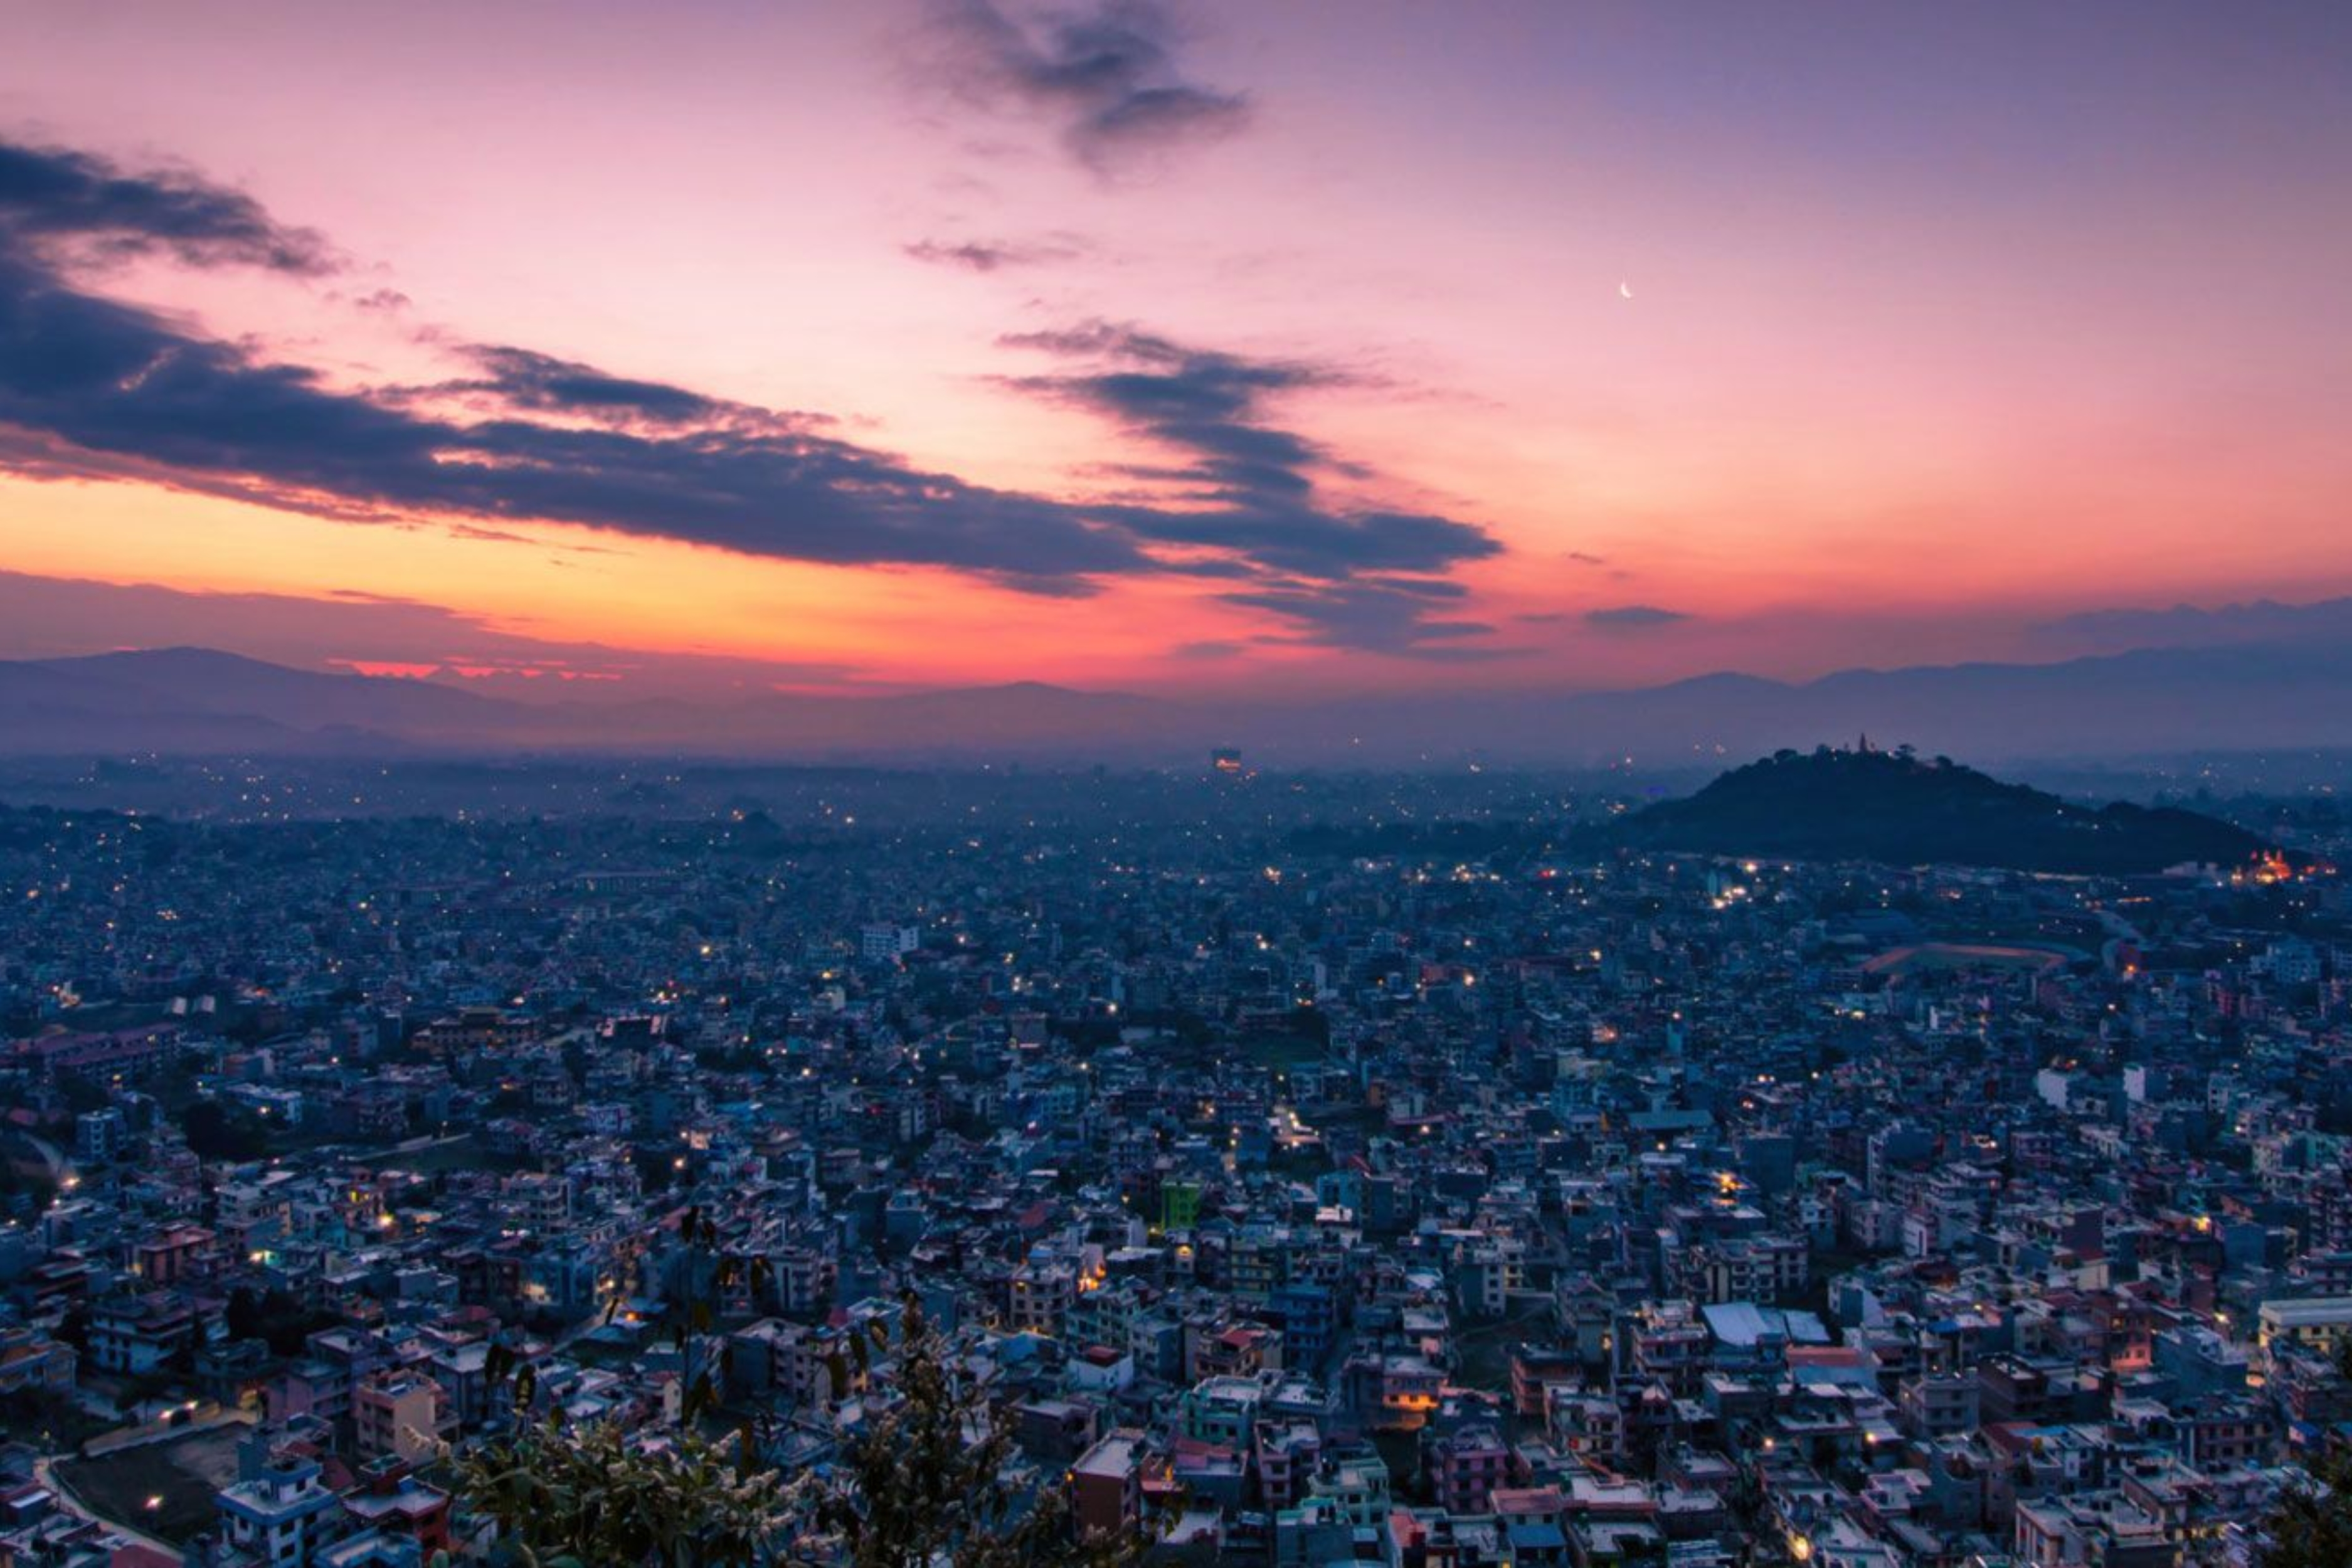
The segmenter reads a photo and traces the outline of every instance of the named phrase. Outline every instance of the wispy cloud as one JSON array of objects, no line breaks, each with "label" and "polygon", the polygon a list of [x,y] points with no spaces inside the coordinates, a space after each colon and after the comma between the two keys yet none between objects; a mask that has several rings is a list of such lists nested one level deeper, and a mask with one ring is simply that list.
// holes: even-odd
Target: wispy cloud
[{"label": "wispy cloud", "polygon": [[1633,631],[1654,629],[1685,622],[1692,618],[1687,613],[1649,605],[1636,604],[1590,609],[1581,616],[1585,624],[1600,630]]},{"label": "wispy cloud", "polygon": [[1462,646],[1494,633],[1491,624],[1442,616],[1438,606],[1458,601],[1465,594],[1459,584],[1441,580],[1375,577],[1336,582],[1288,582],[1222,595],[1227,604],[1273,612],[1295,622],[1301,631],[1295,640],[1313,645],[1429,659],[1465,660],[1504,657],[1507,649]]},{"label": "wispy cloud", "polygon": [[1176,58],[1176,34],[1167,12],[1149,0],[1104,0],[1088,10],[1019,18],[991,0],[941,0],[932,10],[936,73],[965,100],[990,110],[1019,112],[1052,123],[1070,157],[1097,173],[1113,172],[1141,155],[1231,134],[1247,122],[1247,96],[1191,80]]},{"label": "wispy cloud", "polygon": [[965,240],[954,242],[927,239],[901,246],[902,253],[917,261],[983,274],[1037,266],[1073,258],[1080,254],[1080,247],[1066,241]]}]

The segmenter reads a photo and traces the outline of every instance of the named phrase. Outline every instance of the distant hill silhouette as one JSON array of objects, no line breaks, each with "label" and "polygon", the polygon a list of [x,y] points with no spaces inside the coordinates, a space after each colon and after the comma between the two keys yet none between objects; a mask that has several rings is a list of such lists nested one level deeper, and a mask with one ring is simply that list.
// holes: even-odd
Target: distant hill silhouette
[{"label": "distant hill silhouette", "polygon": [[[765,693],[699,703],[628,699],[527,703],[488,697],[427,679],[298,669],[212,649],[176,647],[50,659],[0,661],[0,755],[163,754],[369,756],[381,753],[647,749],[807,756],[871,753],[902,758],[1009,752],[1049,756],[1097,756],[1106,750],[1179,749],[1167,736],[1185,710],[1144,696],[1075,690],[1035,682],[868,696]],[[1207,742],[1186,740],[1181,751],[1204,753]]]},{"label": "distant hill silhouette", "polygon": [[502,709],[465,693],[417,682],[295,669],[215,650],[180,647],[55,659],[0,662],[0,754],[121,753],[366,754],[398,750],[403,736],[425,735],[446,743],[495,741]]},{"label": "distant hill silhouette", "polygon": [[1449,766],[1466,756],[1506,764],[1692,769],[1707,761],[1866,731],[1899,733],[1934,750],[1997,760],[2144,756],[2159,751],[2352,748],[2352,643],[2316,640],[2152,650],[2037,665],[1979,664],[1840,672],[1799,684],[1724,673],[1638,689],[1572,691],[1436,688],[1360,696],[1084,690],[1031,682],[939,690],[814,692],[742,687],[656,696],[630,685],[516,680],[478,691],[452,671],[428,679],[292,668],[211,649],[179,647],[0,662],[0,756],[503,754],[569,752],[921,763],[994,756],[1057,762],[1202,763],[1212,747],[1241,747],[1252,766]]},{"label": "distant hill silhouette", "polygon": [[1897,865],[1938,863],[2066,874],[2147,874],[2185,862],[2240,866],[2270,848],[2261,837],[2231,824],[2189,811],[2118,803],[2093,809],[1951,763],[1878,751],[1823,749],[1810,752],[1787,751],[1723,774],[1692,796],[1647,807],[1619,826],[1620,841],[1647,847],[1767,858],[1875,861]]}]

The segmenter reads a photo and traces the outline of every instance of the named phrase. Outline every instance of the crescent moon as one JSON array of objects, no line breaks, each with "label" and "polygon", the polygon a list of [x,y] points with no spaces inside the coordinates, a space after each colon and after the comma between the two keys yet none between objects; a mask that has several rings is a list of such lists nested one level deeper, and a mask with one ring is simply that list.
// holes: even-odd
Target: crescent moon
[{"label": "crescent moon", "polygon": [[1621,281],[1619,291],[1622,299],[1629,300],[1633,299],[1633,294],[1628,283]]}]

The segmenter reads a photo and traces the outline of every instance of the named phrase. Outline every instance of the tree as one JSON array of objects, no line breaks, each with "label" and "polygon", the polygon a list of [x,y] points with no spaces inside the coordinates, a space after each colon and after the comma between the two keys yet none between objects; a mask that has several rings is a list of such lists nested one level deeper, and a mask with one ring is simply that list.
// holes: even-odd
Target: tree
[{"label": "tree", "polygon": [[[942,1555],[957,1568],[1126,1568],[1139,1558],[1143,1539],[1081,1539],[1062,1485],[1019,1486],[1012,1471],[1013,1436],[1010,1411],[992,1411],[981,1393],[962,1384],[942,1338],[928,1326],[909,1296],[897,1332],[892,1387],[900,1398],[851,1443],[832,1475],[803,1474],[789,1483],[761,1465],[751,1428],[714,1442],[686,1429],[643,1448],[614,1423],[568,1430],[554,1416],[459,1460],[459,1489],[465,1508],[498,1526],[490,1561],[530,1568],[750,1568],[752,1564],[848,1563],[850,1568],[923,1568]],[[829,1367],[836,1397],[849,1388],[853,1358],[862,1370],[893,1347],[889,1323],[867,1323]],[[530,1404],[528,1368],[515,1370],[517,1411]],[[494,1358],[493,1384],[513,1370],[505,1358]]]},{"label": "tree", "polygon": [[57,1195],[58,1184],[47,1168],[29,1154],[21,1163],[8,1148],[0,1148],[0,1210],[5,1210],[15,1198],[26,1198],[31,1211],[37,1214],[47,1207]]},{"label": "tree", "polygon": [[1743,1563],[1748,1568],[1779,1568],[1790,1560],[1784,1546],[1785,1537],[1774,1515],[1759,1464],[1752,1458],[1739,1459],[1728,1506],[1741,1542]]},{"label": "tree", "polygon": [[189,1147],[200,1159],[236,1162],[250,1161],[267,1156],[270,1146],[268,1135],[254,1118],[233,1113],[216,1101],[206,1100],[191,1104],[182,1118],[182,1127]]},{"label": "tree", "polygon": [[78,1115],[104,1109],[110,1102],[110,1097],[104,1088],[77,1073],[66,1073],[56,1079],[57,1089],[68,1110]]},{"label": "tree", "polygon": [[[1144,1543],[1140,1539],[1083,1539],[1076,1529],[1066,1488],[1050,1482],[1027,1491],[1014,1486],[1007,1473],[1015,1442],[1009,1411],[992,1411],[979,1393],[961,1385],[942,1338],[928,1325],[910,1295],[901,1316],[893,1385],[903,1397],[848,1447],[837,1479],[816,1493],[802,1517],[821,1532],[839,1539],[851,1568],[899,1568],[928,1563],[943,1552],[957,1568],[1117,1568],[1138,1560]],[[877,1321],[866,1329],[878,1349],[888,1347],[888,1325]],[[836,1387],[845,1386],[845,1373],[836,1370]]]},{"label": "tree", "polygon": [[744,1451],[730,1466],[726,1447],[685,1432],[667,1438],[663,1448],[635,1448],[620,1425],[609,1422],[568,1430],[551,1415],[545,1423],[476,1450],[458,1461],[459,1489],[467,1508],[498,1526],[489,1562],[532,1568],[740,1568],[775,1560],[772,1546],[785,1521],[785,1491],[774,1472],[755,1469]]},{"label": "tree", "polygon": [[2286,1491],[2265,1518],[2262,1527],[2264,1542],[2257,1559],[2260,1568],[2342,1568],[2352,1562],[2352,1451],[2339,1447],[2311,1463],[2312,1485]]},{"label": "tree", "polygon": [[232,1290],[226,1308],[226,1323],[233,1339],[258,1339],[266,1342],[274,1354],[289,1358],[300,1354],[310,1335],[340,1321],[336,1313],[310,1310],[292,1293],[274,1287],[259,1293],[241,1286]]}]

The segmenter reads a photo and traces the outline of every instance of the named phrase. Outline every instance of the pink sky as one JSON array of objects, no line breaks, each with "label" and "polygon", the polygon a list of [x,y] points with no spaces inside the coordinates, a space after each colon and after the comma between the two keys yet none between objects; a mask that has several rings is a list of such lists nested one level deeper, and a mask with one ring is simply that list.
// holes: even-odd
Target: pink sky
[{"label": "pink sky", "polygon": [[[1070,87],[1045,13],[957,5],[184,5],[16,7],[0,34],[0,140],[237,191],[331,247],[335,265],[299,273],[38,244],[58,278],[358,399],[439,384],[417,406],[454,420],[510,413],[449,392],[477,345],[505,345],[751,408],[824,415],[829,439],[1147,540],[1148,565],[1000,570],[987,536],[948,561],[807,557],[787,517],[714,547],[646,504],[627,522],[307,493],[150,449],[98,451],[25,392],[0,454],[0,564],[31,581],[144,584],[209,597],[185,605],[83,588],[69,625],[18,624],[7,657],[151,642],[152,626],[289,660],[609,658],[617,668],[691,654],[730,679],[891,686],[1042,679],[1078,685],[1345,690],[1403,684],[1622,686],[1727,667],[1772,673],[2042,652],[2030,628],[2080,609],[2352,592],[2351,342],[2340,294],[2352,268],[2352,60],[2341,16],[2298,7],[1958,8],[1309,5],[1077,10],[1129,50],[1110,88]],[[1484,542],[1387,565],[1290,539],[1169,544],[1243,489],[1139,404],[1200,386],[1242,397],[1202,440],[1295,439],[1314,454],[1244,488],[1252,506],[1311,483],[1299,529],[1407,512]],[[1068,335],[1102,322],[1129,334],[1074,353]]]}]

